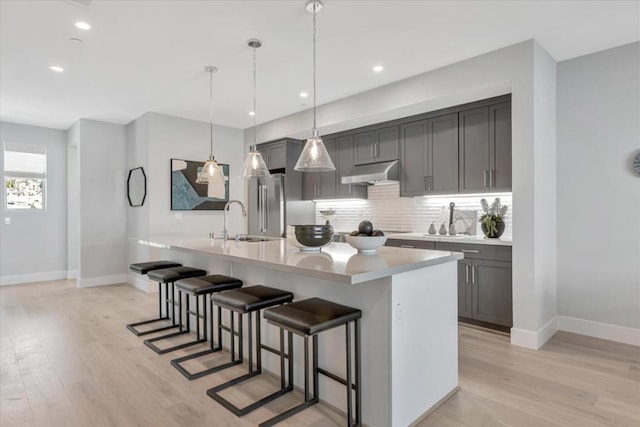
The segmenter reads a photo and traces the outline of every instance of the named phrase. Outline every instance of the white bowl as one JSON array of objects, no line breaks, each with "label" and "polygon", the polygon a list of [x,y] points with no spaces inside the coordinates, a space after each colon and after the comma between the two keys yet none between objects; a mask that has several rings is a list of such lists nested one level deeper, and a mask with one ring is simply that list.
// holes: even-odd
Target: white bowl
[{"label": "white bowl", "polygon": [[365,254],[372,254],[376,252],[379,247],[384,245],[387,239],[387,236],[354,236],[346,235],[346,242],[350,245],[358,250],[358,253]]}]

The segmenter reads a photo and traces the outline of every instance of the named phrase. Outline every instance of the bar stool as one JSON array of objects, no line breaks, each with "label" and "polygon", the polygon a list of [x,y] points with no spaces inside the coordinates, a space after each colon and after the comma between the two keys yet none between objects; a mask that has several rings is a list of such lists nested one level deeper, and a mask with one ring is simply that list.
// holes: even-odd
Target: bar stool
[{"label": "bar stool", "polygon": [[[138,331],[136,327],[148,324],[169,319],[168,310],[168,302],[166,306],[167,308],[163,317],[162,312],[162,287],[160,281],[158,284],[158,317],[153,319],[127,324],[127,329],[129,330],[137,336],[141,336],[171,328],[172,326],[162,328],[143,331]],[[129,266],[130,270],[140,274],[146,275],[151,271],[174,267],[181,267],[182,264],[170,261],[161,260],[159,261],[155,261],[139,263],[134,263]],[[165,285],[165,299],[168,298]]]},{"label": "bar stool", "polygon": [[[154,329],[148,331],[144,331],[144,335],[174,328],[182,326],[178,323],[176,323],[174,289],[174,283],[178,280],[186,278],[202,276],[206,275],[206,271],[201,269],[190,267],[179,266],[179,267],[166,268],[154,270],[148,273],[148,278],[157,282],[165,285],[165,303],[166,317],[171,319],[171,325],[166,326]],[[169,299],[169,285],[171,285],[171,296]],[[169,318],[169,306],[171,303],[171,315]]]},{"label": "bar stool", "polygon": [[[338,304],[318,298],[311,298],[285,305],[264,310],[264,317],[269,323],[293,333],[304,337],[305,369],[304,381],[305,385],[305,401],[298,405],[260,424],[261,427],[272,426],[319,402],[319,373],[346,386],[347,390],[347,426],[361,426],[361,362],[360,339],[360,326],[361,310]],[[345,324],[346,336],[346,380],[330,372],[318,367],[318,333],[338,327]],[[355,384],[352,383],[351,360],[351,322],[355,326]],[[312,351],[313,399],[309,393],[309,356],[308,337],[312,337]],[[355,392],[355,424],[352,415],[352,387]]]},{"label": "bar stool", "polygon": [[[288,332],[288,352],[285,354],[284,341],[284,330],[280,330],[280,350],[278,350],[261,343],[260,310],[293,301],[293,294],[290,292],[264,286],[258,285],[245,288],[213,294],[211,299],[218,307],[220,319],[220,308],[230,309],[232,322],[234,313],[238,314],[241,332],[243,328],[243,314],[249,314],[248,325],[249,336],[248,341],[249,350],[248,365],[248,373],[212,388],[206,391],[208,396],[219,403],[237,416],[242,416],[250,412],[284,394],[293,390],[293,372],[292,335]],[[273,393],[243,408],[239,408],[218,394],[222,391],[258,375],[262,372],[262,359],[261,350],[266,350],[280,357],[280,389]],[[252,317],[255,317],[256,369],[253,368],[253,338]],[[240,361],[243,361],[242,332],[239,345]],[[285,381],[285,358],[288,358],[288,381]]]},{"label": "bar stool", "polygon": [[[171,361],[172,365],[188,379],[191,380],[199,378],[215,371],[211,369],[207,369],[196,373],[192,373],[182,366],[181,363],[190,360],[221,350],[221,346],[214,347],[213,338],[213,307],[210,311],[210,321],[211,327],[209,327],[206,298],[213,293],[234,289],[242,287],[243,283],[241,280],[232,277],[221,275],[210,275],[196,278],[184,279],[177,281],[175,286],[179,293],[179,301],[181,306],[181,293],[185,293],[187,300],[187,331],[190,328],[189,315],[193,313],[196,317],[196,340],[192,342],[179,345],[174,348],[166,349],[166,352],[171,351],[197,344],[202,343],[207,341],[208,332],[210,331],[211,335],[211,348],[207,350],[175,359]],[[196,313],[193,312],[188,309],[189,296],[195,296],[196,300]],[[200,318],[203,318],[204,332],[203,337],[200,339]],[[204,315],[200,317],[200,297],[202,297],[202,303]],[[220,323],[220,317],[217,322]]]}]

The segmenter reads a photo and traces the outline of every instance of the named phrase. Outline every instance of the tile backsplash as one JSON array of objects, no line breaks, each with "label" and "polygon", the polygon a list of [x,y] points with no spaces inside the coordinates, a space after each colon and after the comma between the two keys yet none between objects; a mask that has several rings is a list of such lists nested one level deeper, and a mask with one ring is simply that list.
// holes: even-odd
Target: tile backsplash
[{"label": "tile backsplash", "polygon": [[[336,216],[331,222],[337,231],[351,231],[357,229],[359,222],[366,219],[371,221],[375,228],[384,230],[421,232],[426,233],[432,221],[438,230],[442,222],[448,222],[450,202],[455,202],[455,209],[470,210],[477,210],[477,217],[481,216],[482,210],[480,200],[485,197],[490,204],[498,196],[501,200],[502,204],[510,207],[505,220],[506,228],[503,237],[512,238],[512,193],[481,194],[465,195],[419,197],[409,198],[399,196],[399,184],[386,185],[370,186],[368,190],[368,200],[338,200],[316,201],[316,223],[320,224],[325,222],[318,211],[333,208],[336,212]],[[481,228],[478,224],[477,234],[482,235]]]}]

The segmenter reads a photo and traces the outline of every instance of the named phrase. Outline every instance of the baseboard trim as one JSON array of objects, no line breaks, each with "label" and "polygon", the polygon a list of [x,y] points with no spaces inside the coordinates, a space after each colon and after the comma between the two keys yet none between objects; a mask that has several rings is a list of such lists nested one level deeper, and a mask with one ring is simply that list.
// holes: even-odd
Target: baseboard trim
[{"label": "baseboard trim", "polygon": [[151,281],[146,278],[146,276],[139,276],[128,274],[127,277],[127,283],[138,289],[147,293],[157,293],[158,289],[157,288],[157,283]]},{"label": "baseboard trim", "polygon": [[76,270],[68,270],[67,273],[66,278],[69,280],[77,279],[78,273],[78,271]]},{"label": "baseboard trim", "polygon": [[603,323],[582,319],[566,316],[557,315],[558,323],[558,329],[564,331],[588,336],[631,345],[640,346],[640,329],[633,328]]},{"label": "baseboard trim", "polygon": [[517,328],[511,328],[511,344],[529,349],[538,350],[555,334],[558,329],[558,324],[557,317],[555,316],[548,321],[545,325],[536,332]]},{"label": "baseboard trim", "polygon": [[77,280],[78,287],[80,288],[100,286],[110,285],[124,283],[126,282],[126,274],[118,274],[120,275],[98,276],[100,277],[82,278]]},{"label": "baseboard trim", "polygon": [[27,283],[40,282],[47,281],[62,280],[67,279],[68,271],[52,271],[50,272],[46,272],[26,274],[0,276],[0,286],[13,285]]},{"label": "baseboard trim", "polygon": [[448,393],[434,405],[424,413],[421,415],[408,426],[412,427],[416,426],[419,424],[430,415],[434,412],[442,405],[460,390],[460,386],[456,386],[455,388]]}]

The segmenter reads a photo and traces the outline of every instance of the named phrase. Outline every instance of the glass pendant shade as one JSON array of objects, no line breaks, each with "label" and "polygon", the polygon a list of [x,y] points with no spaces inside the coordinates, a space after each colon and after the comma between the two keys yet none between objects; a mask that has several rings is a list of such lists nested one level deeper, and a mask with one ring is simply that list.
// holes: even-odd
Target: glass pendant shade
[{"label": "glass pendant shade", "polygon": [[206,162],[197,176],[196,183],[200,184],[219,183],[225,183],[225,179],[222,168],[215,160],[213,156],[209,156],[211,157]]},{"label": "glass pendant shade", "polygon": [[336,169],[332,160],[322,140],[318,134],[317,130],[314,129],[312,137],[307,140],[300,156],[294,168],[296,171],[311,172],[325,172],[332,171]]},{"label": "glass pendant shade", "polygon": [[263,159],[261,153],[256,150],[255,147],[252,147],[249,152],[243,166],[243,178],[257,178],[270,177],[271,175],[268,169],[266,164]]}]

